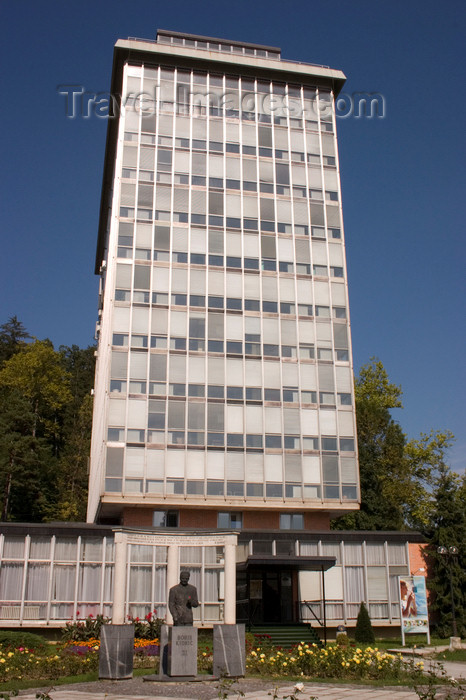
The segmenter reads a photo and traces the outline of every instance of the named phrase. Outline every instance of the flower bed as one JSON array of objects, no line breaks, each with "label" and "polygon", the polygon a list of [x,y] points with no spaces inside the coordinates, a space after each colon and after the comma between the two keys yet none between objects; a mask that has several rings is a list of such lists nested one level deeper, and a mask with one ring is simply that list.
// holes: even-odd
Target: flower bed
[{"label": "flower bed", "polygon": [[[74,641],[66,643],[63,648],[65,652],[83,655],[93,651],[98,651],[100,648],[100,640],[98,639],[92,638],[86,641]],[[158,656],[159,652],[159,639],[145,639],[135,638],[134,643],[134,649],[135,653],[140,653],[146,656]]]},{"label": "flower bed", "polygon": [[400,680],[413,677],[413,673],[421,678],[423,662],[413,665],[403,661],[401,655],[392,655],[373,647],[350,649],[336,645],[332,645],[322,648],[316,646],[302,643],[287,651],[274,648],[265,648],[257,647],[248,653],[246,667],[249,672],[264,674],[277,677],[282,676],[296,676],[328,678]]},{"label": "flower bed", "polygon": [[95,671],[98,666],[98,653],[94,651],[81,654],[72,654],[61,649],[54,649],[47,653],[21,647],[12,651],[0,650],[0,682],[25,679],[56,679],[60,677],[77,675]]}]

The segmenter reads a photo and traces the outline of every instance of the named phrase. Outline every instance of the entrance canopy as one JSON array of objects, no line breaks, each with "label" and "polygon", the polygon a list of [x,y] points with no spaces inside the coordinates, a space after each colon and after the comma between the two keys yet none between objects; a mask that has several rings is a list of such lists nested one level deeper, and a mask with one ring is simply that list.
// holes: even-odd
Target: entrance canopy
[{"label": "entrance canopy", "polygon": [[336,558],[331,556],[279,556],[258,554],[248,556],[246,561],[237,564],[237,571],[249,570],[253,568],[286,569],[300,571],[326,571],[334,566],[336,562]]}]

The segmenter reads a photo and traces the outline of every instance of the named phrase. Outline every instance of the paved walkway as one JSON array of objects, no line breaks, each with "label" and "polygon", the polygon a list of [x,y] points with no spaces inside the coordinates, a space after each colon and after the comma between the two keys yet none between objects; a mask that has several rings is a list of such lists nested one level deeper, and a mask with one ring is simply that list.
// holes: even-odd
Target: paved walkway
[{"label": "paved walkway", "polygon": [[[213,700],[219,697],[219,683],[214,681],[189,684],[185,683],[148,683],[143,681],[142,677],[136,677],[127,681],[100,681],[63,686],[50,690],[50,686],[38,690],[42,692],[48,691],[51,700],[146,700],[151,697],[160,700]],[[395,686],[389,687],[311,683],[305,682],[303,691],[298,694],[299,700],[310,700],[314,698],[318,700],[419,700],[419,696],[411,688]],[[258,679],[244,679],[230,688],[229,693],[230,700],[237,700],[239,692],[234,689],[239,686],[244,693],[245,700],[272,700],[274,689],[278,686],[277,700],[293,693],[295,685],[285,684],[276,684],[272,681],[264,682]],[[466,685],[466,663],[446,662],[442,664],[448,676],[458,679],[463,679],[463,685]],[[36,700],[36,690],[22,690],[19,696],[22,700]],[[448,691],[446,687],[439,686],[436,697],[442,700]],[[435,661],[425,659],[425,672],[431,665],[436,665]],[[465,696],[459,693],[454,697],[464,700]]]},{"label": "paved walkway", "polygon": [[[314,698],[321,700],[418,700],[419,696],[410,689],[395,687],[387,689],[359,686],[336,686],[306,683],[304,691],[299,693],[298,697],[303,700],[310,700]],[[175,697],[179,700],[195,700],[198,696],[189,695],[185,686],[183,696],[179,695],[174,696],[150,695],[134,695],[106,693],[99,693],[71,690],[50,690],[50,697],[54,700],[145,700],[149,697],[155,697],[159,700],[171,700]],[[270,700],[274,688],[272,684],[268,690],[257,690],[247,693],[243,696],[245,700]],[[280,686],[278,695],[280,699],[289,695],[294,691],[294,686]],[[21,695],[21,700],[36,700],[35,692],[33,695]],[[230,691],[232,700],[238,697],[237,693]]]}]

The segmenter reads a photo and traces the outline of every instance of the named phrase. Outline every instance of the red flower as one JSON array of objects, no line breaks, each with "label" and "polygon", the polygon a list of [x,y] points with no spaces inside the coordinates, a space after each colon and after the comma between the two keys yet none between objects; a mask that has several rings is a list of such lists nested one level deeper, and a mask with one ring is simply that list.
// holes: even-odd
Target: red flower
[{"label": "red flower", "polygon": [[152,613],[150,612],[146,615],[145,619],[148,621],[150,621],[152,617]]},{"label": "red flower", "polygon": [[88,618],[89,617],[91,620],[93,618],[93,614],[89,614]]},{"label": "red flower", "polygon": [[80,615],[80,611],[77,611],[76,614],[78,617]]},{"label": "red flower", "polygon": [[138,622],[140,621],[138,616],[137,618],[136,616],[135,621]]}]

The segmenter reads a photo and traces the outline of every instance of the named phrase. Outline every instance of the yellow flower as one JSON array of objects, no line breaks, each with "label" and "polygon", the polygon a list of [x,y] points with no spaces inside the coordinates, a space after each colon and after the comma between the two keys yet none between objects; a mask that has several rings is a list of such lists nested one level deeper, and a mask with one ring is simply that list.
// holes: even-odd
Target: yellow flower
[{"label": "yellow flower", "polygon": [[13,655],[14,657],[14,653],[10,651],[8,654],[8,656],[10,659]]},{"label": "yellow flower", "polygon": [[0,658],[0,663],[5,663],[5,659],[4,658]]},{"label": "yellow flower", "polygon": [[261,653],[260,656],[261,659],[265,658],[265,654],[263,653]]},{"label": "yellow flower", "polygon": [[283,665],[285,668],[287,666],[287,662],[283,662],[282,666]]}]

